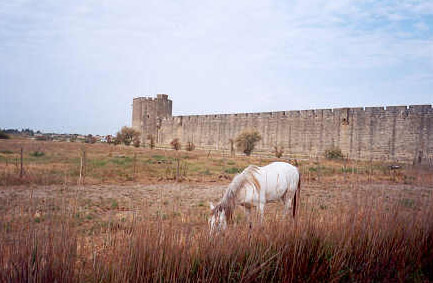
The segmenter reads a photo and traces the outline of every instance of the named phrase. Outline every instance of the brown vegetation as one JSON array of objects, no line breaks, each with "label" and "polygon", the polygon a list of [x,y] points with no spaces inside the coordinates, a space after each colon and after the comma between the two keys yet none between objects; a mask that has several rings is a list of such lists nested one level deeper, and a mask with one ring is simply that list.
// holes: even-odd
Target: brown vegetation
[{"label": "brown vegetation", "polygon": [[187,141],[186,148],[184,148],[188,151],[192,151],[196,148],[195,147],[194,143],[189,141],[188,143]]},{"label": "brown vegetation", "polygon": [[225,233],[210,237],[206,219],[208,214],[207,200],[216,200],[224,187],[177,187],[173,185],[144,187],[101,187],[107,193],[101,196],[99,187],[73,188],[52,187],[34,190],[32,198],[24,198],[32,189],[16,188],[2,189],[0,240],[0,281],[55,281],[68,282],[91,281],[117,282],[134,281],[279,281],[424,281],[433,280],[433,232],[432,191],[428,188],[418,188],[415,193],[410,186],[355,186],[351,188],[338,187],[334,189],[312,184],[305,187],[300,212],[295,221],[284,217],[280,205],[274,204],[269,207],[264,224],[255,223],[251,230],[246,224],[243,213],[236,210],[233,223]]},{"label": "brown vegetation", "polygon": [[275,157],[280,158],[283,156],[284,152],[284,147],[281,145],[275,145],[273,149],[273,154],[274,152]]},{"label": "brown vegetation", "polygon": [[[210,237],[207,222],[209,214],[208,201],[218,202],[232,176],[250,164],[264,165],[276,159],[271,157],[241,157],[233,158],[196,150],[192,152],[94,144],[85,144],[86,185],[76,186],[81,164],[80,156],[83,144],[17,140],[0,142],[0,281],[61,282],[196,281],[433,281],[433,275],[433,174],[431,169],[406,166],[396,170],[389,169],[388,164],[345,160],[298,160],[303,183],[299,213],[295,220],[284,216],[281,203],[267,205],[263,226],[255,221],[251,230],[248,226],[241,208],[235,211],[233,222],[225,233]],[[24,148],[24,177],[19,177],[19,153]],[[172,183],[178,174],[185,183]]]},{"label": "brown vegetation", "polygon": [[171,145],[173,149],[177,151],[181,149],[182,146],[180,140],[177,138],[173,139],[170,143],[170,145]]},{"label": "brown vegetation", "polygon": [[[199,182],[215,182],[230,179],[237,173],[250,164],[262,166],[274,160],[281,160],[271,156],[253,155],[249,157],[239,156],[233,156],[228,152],[215,152],[196,150],[190,152],[161,149],[136,148],[129,146],[115,146],[101,143],[91,144],[26,140],[22,139],[13,139],[0,141],[0,185],[12,185],[23,184],[46,185],[52,184],[71,185],[76,184],[79,178],[82,150],[83,145],[86,151],[86,184],[153,183],[172,179],[171,171],[176,170],[178,157],[184,166],[182,181]],[[433,183],[433,174],[426,168],[400,164],[401,169],[391,170],[388,163],[364,161],[357,161],[344,159],[329,160],[303,159],[297,158],[289,161],[300,168],[301,173],[307,181],[336,182],[376,182],[399,183],[424,185]],[[23,147],[23,167],[24,175],[20,177],[21,166],[20,161],[20,152]]]}]

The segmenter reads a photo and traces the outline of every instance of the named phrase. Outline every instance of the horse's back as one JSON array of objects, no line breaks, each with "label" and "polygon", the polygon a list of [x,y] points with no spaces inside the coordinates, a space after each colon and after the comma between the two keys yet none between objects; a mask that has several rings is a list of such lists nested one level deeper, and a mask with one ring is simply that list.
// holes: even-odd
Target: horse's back
[{"label": "horse's back", "polygon": [[297,179],[299,178],[299,174],[298,169],[294,166],[288,163],[284,162],[274,162],[267,165],[265,166],[260,168],[260,170],[269,175],[270,174],[278,176],[285,176],[289,178],[293,178]]},{"label": "horse's back", "polygon": [[260,167],[260,181],[263,187],[268,191],[267,194],[274,196],[272,197],[280,196],[285,193],[287,189],[295,191],[298,185],[299,179],[299,174],[298,169],[294,166],[288,163],[282,162],[274,162],[264,167]]},{"label": "horse's back", "polygon": [[296,171],[297,173],[297,168],[289,163],[280,161],[276,161],[278,162],[273,162],[265,166],[259,168],[261,168],[262,169],[275,170],[279,170]]}]

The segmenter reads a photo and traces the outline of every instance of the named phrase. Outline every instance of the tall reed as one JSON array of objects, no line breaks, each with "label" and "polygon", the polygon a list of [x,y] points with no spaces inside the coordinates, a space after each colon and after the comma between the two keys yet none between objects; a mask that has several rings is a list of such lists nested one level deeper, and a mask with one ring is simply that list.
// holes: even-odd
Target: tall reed
[{"label": "tall reed", "polygon": [[433,281],[433,198],[429,196],[419,199],[413,207],[403,202],[367,196],[341,208],[319,209],[317,205],[305,202],[295,220],[270,213],[263,224],[255,223],[251,229],[242,221],[236,221],[222,234],[210,235],[204,215],[193,209],[187,214],[177,217],[156,216],[143,206],[140,214],[132,221],[113,221],[98,234],[78,232],[79,225],[65,202],[60,210],[45,215],[44,222],[35,221],[35,208],[29,204],[30,210],[22,209],[24,215],[19,222],[12,222],[2,215],[0,231],[0,282],[7,282],[106,282],[219,281],[227,282],[234,281],[392,281]]},{"label": "tall reed", "polygon": [[320,211],[304,210],[302,215],[295,221],[276,218],[270,219],[262,225],[255,225],[252,230],[242,224],[231,227],[222,234],[210,236],[205,226],[180,225],[174,222],[141,222],[131,234],[117,242],[109,256],[100,255],[97,260],[95,273],[96,280],[107,280],[112,282],[167,281],[300,281],[308,280],[321,281],[346,281],[433,280],[432,268],[433,256],[433,216],[430,208],[432,203],[430,199],[415,210],[408,210],[398,204],[390,205],[382,204],[375,206],[356,207],[345,213],[335,214],[335,211]]}]

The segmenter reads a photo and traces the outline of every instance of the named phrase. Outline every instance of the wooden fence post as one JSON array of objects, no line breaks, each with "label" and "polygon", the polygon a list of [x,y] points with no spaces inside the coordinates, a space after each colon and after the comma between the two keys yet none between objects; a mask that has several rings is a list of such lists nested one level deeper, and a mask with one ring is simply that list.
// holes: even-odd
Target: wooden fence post
[{"label": "wooden fence post", "polygon": [[78,185],[84,185],[85,183],[86,165],[86,153],[85,149],[81,149],[81,154],[80,169],[80,173],[79,178]]},{"label": "wooden fence post", "polygon": [[137,155],[138,154],[134,153],[133,160],[133,178],[134,182],[136,178],[136,163]]},{"label": "wooden fence post", "polygon": [[346,155],[346,157],[344,159],[343,172],[344,170],[344,182],[348,181],[347,180],[347,178],[346,174],[347,176],[346,170],[347,172],[347,163],[348,155]]},{"label": "wooden fence post", "polygon": [[23,147],[21,147],[20,154],[20,178],[22,178],[24,174],[23,165]]},{"label": "wooden fence post", "polygon": [[372,158],[370,158],[369,167],[368,178],[368,182],[371,182],[372,180],[372,175],[373,171],[372,164]]},{"label": "wooden fence post", "polygon": [[180,178],[180,159],[178,156],[177,161],[176,176],[176,182],[179,182]]}]

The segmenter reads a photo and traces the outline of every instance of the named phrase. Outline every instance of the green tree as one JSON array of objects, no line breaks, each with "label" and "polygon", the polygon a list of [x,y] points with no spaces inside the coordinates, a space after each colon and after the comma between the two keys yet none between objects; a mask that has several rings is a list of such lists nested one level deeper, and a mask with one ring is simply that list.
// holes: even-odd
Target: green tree
[{"label": "green tree", "polygon": [[0,130],[0,139],[9,139],[10,138],[9,135],[4,132]]},{"label": "green tree", "polygon": [[121,143],[124,143],[125,145],[129,145],[132,143],[137,144],[137,140],[139,145],[139,143],[140,133],[134,129],[129,127],[124,126],[117,134],[116,136],[116,140]]},{"label": "green tree", "polygon": [[248,156],[250,156],[255,147],[257,142],[261,140],[261,136],[259,132],[257,130],[253,129],[247,129],[243,131],[236,137],[235,142],[237,149],[241,151]]}]

